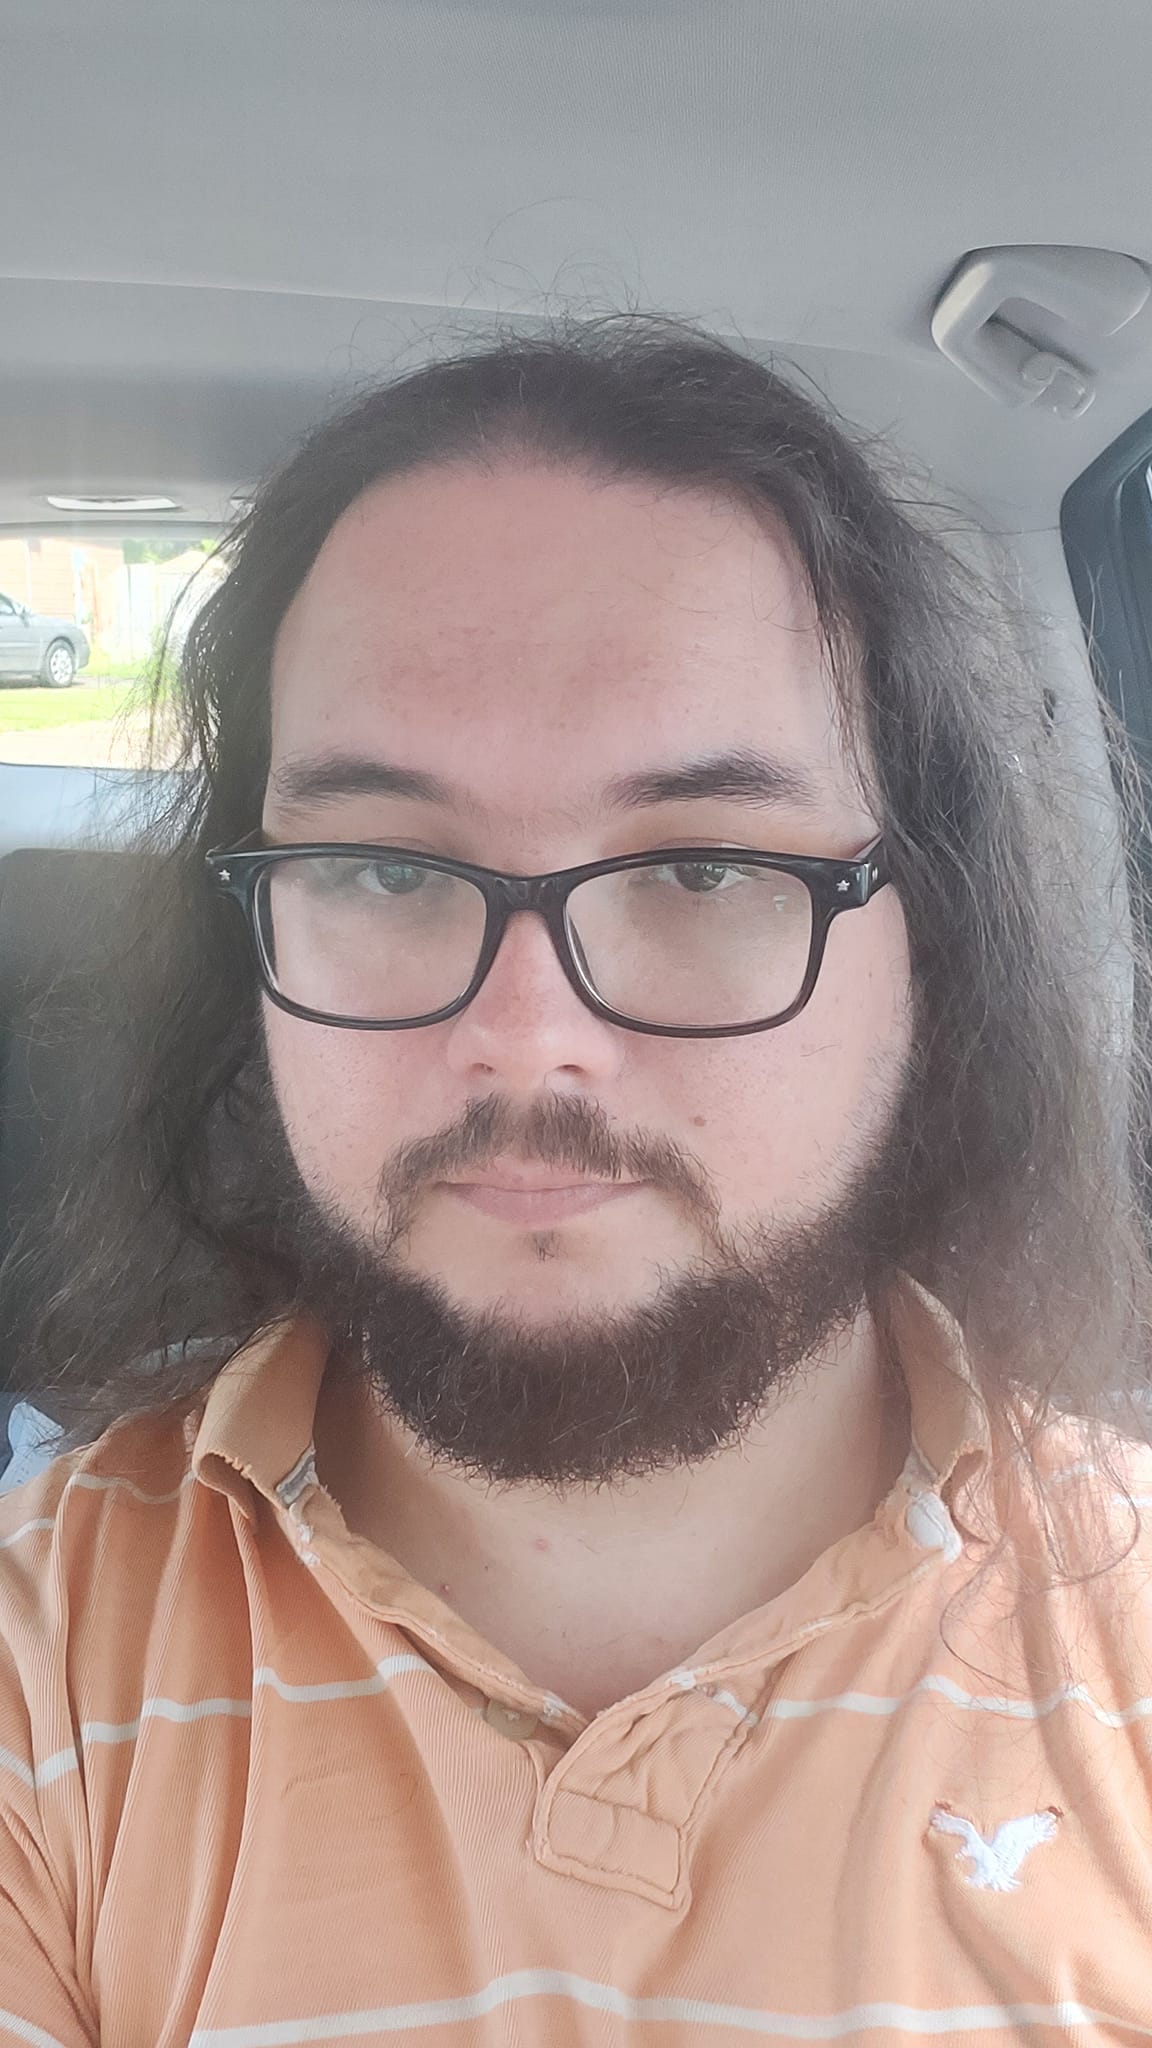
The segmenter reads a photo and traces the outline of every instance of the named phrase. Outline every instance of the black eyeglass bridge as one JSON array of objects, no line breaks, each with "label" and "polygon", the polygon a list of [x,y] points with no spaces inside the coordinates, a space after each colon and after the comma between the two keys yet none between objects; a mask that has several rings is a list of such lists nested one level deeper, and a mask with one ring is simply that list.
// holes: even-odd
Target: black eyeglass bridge
[{"label": "black eyeglass bridge", "polygon": [[[647,1035],[690,1039],[736,1037],[776,1028],[790,1021],[806,1006],[817,983],[830,925],[839,914],[864,907],[890,880],[881,836],[850,860],[788,855],[730,846],[688,844],[598,861],[534,876],[518,875],[379,842],[321,842],[270,844],[259,829],[230,849],[216,848],[205,855],[205,864],[217,888],[240,905],[246,918],[264,991],[280,1009],[306,1020],[359,1031],[415,1029],[448,1020],[464,1010],[479,991],[497,955],[510,917],[527,911],[543,917],[564,974],[580,1000],[597,1016],[620,1027]],[[690,861],[724,862],[782,872],[804,883],[812,902],[812,926],[807,965],[798,997],[783,1011],[765,1019],[725,1026],[679,1026],[641,1022],[605,1004],[585,975],[573,948],[565,916],[568,897],[581,884],[607,874]],[[276,986],[258,905],[260,878],[279,863],[317,857],[345,856],[418,868],[467,880],[483,894],[486,907],[486,925],[475,971],[466,990],[448,1005],[421,1016],[399,1020],[371,1020],[330,1014],[295,1003]]]}]

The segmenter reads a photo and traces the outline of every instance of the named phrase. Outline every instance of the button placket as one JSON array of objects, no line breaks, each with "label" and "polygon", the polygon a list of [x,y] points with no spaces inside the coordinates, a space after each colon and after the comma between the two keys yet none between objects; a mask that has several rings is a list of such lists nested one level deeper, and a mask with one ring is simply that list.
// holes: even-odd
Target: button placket
[{"label": "button placket", "polygon": [[[706,1789],[729,1755],[736,1755],[757,1720],[755,1713],[734,1713],[730,1704],[706,1687],[686,1689],[679,1681],[668,1681],[663,1692],[632,1708],[599,1716],[555,1765],[541,1786],[533,1828],[533,1851],[542,1867],[607,1888],[624,1890],[671,1908],[683,1907],[689,1896],[685,1835]],[[637,1785],[649,1788],[648,1804],[637,1804]]]}]

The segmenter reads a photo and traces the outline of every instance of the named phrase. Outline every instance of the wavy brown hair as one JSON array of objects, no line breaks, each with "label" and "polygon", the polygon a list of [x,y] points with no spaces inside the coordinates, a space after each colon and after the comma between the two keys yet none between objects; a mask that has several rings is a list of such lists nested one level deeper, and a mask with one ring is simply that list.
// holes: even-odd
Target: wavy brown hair
[{"label": "wavy brown hair", "polygon": [[[127,1051],[128,1099],[86,1154],[59,1168],[48,1222],[29,1229],[8,1262],[7,1282],[29,1302],[16,1377],[81,1445],[127,1412],[196,1402],[220,1366],[220,1345],[294,1310],[302,1292],[278,1191],[292,1166],[277,1152],[260,1052],[258,997],[240,919],[206,884],[203,855],[258,825],[268,764],[270,660],[279,624],[335,521],[369,485],[438,462],[488,465],[505,453],[725,494],[785,525],[810,584],[844,729],[883,831],[907,927],[920,1016],[921,1110],[909,1146],[898,1232],[901,1262],[959,1317],[985,1402],[1002,1419],[1023,1390],[1036,1431],[1056,1412],[1146,1435],[1152,1290],[1146,1229],[1145,941],[1134,864],[1125,894],[1123,834],[1090,823],[1108,789],[1105,749],[1086,767],[1013,611],[888,474],[888,463],[791,382],[744,353],[683,324],[626,316],[489,342],[371,390],[317,429],[265,486],[222,547],[229,573],[199,613],[183,647],[175,693],[183,773],[175,802],[145,838],[110,973],[85,982],[86,1026]],[[1120,777],[1108,816],[1139,824]]]}]

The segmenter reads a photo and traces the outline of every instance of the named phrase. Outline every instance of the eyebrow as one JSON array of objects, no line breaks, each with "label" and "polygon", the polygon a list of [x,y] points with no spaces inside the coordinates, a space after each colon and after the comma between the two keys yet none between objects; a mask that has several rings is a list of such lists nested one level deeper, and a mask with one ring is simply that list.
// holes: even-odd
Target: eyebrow
[{"label": "eyebrow", "polygon": [[[665,803],[717,799],[758,806],[787,805],[811,811],[819,807],[819,794],[813,779],[801,768],[753,750],[740,749],[697,758],[666,768],[641,771],[611,779],[604,790],[607,808],[622,811],[651,808]],[[301,807],[351,796],[391,796],[448,808],[476,811],[475,801],[440,777],[370,757],[336,752],[311,759],[289,760],[273,772],[272,791],[287,805]]]},{"label": "eyebrow", "polygon": [[815,810],[820,800],[813,779],[803,769],[752,750],[737,750],[704,757],[666,769],[638,773],[616,778],[607,785],[606,796],[610,806],[621,809],[641,809],[672,801],[724,799],[755,805],[788,805]]}]

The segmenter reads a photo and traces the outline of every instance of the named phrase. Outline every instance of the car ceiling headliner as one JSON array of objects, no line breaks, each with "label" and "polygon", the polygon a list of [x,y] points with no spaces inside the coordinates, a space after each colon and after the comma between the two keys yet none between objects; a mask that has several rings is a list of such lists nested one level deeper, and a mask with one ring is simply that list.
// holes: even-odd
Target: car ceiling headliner
[{"label": "car ceiling headliner", "polygon": [[45,489],[169,490],[196,516],[213,517],[348,387],[491,321],[636,305],[686,314],[800,365],[852,418],[890,433],[925,466],[933,490],[962,497],[1008,526],[1051,526],[1063,488],[1152,398],[1152,308],[1092,356],[1102,369],[1098,402],[1078,423],[996,406],[934,352],[927,326],[935,296],[965,251],[998,243],[1053,242],[1118,248],[1152,263],[1152,8],[1138,0],[742,0],[216,0],[0,0],[0,60],[7,85],[0,160],[0,522],[45,518]]}]

